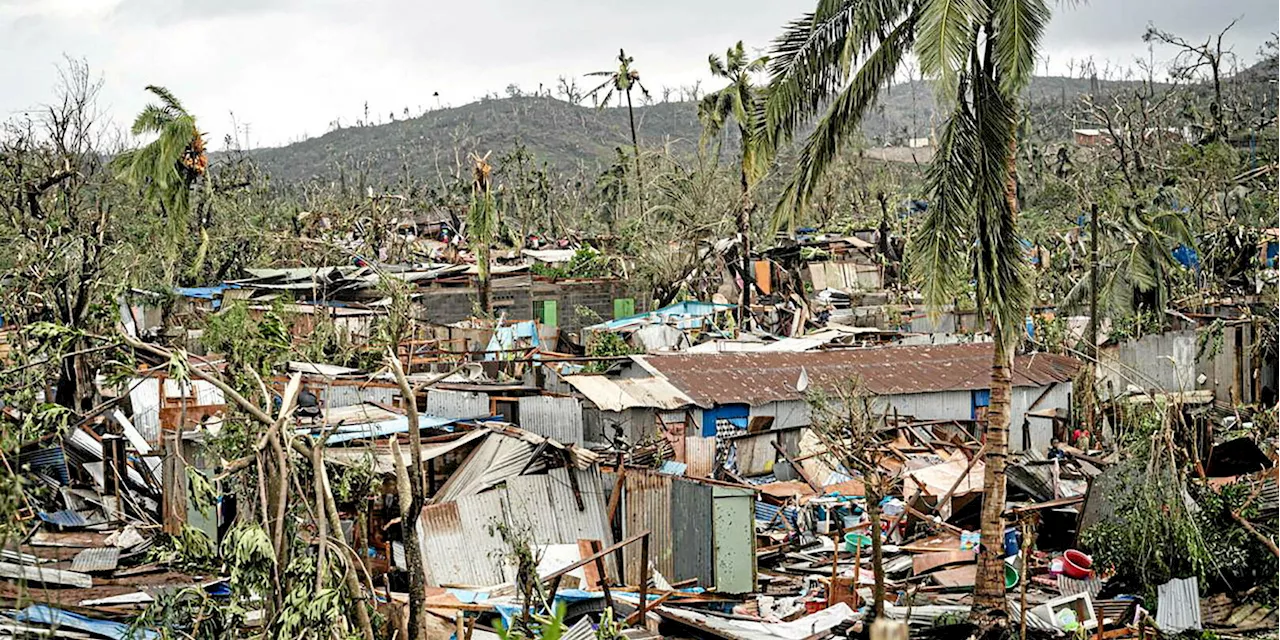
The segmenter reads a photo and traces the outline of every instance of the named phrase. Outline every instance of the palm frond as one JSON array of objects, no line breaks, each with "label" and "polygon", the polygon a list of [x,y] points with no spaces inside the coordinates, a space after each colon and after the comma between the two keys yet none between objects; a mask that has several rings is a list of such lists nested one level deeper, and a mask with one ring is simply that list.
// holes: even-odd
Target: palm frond
[{"label": "palm frond", "polygon": [[799,126],[819,113],[823,107],[848,81],[849,62],[861,55],[868,55],[886,36],[886,30],[900,23],[910,11],[913,3],[908,0],[849,0],[838,2],[823,0],[816,11],[789,23],[771,47],[767,65],[769,74],[768,99],[762,103],[762,117],[758,118],[758,126],[763,127],[767,144],[775,149],[789,141]]},{"label": "palm frond", "polygon": [[961,70],[967,65],[970,51],[974,44],[974,35],[980,20],[984,19],[988,12],[985,0],[924,0],[921,6],[916,51],[921,70],[925,76],[940,80],[941,94],[949,96]]},{"label": "palm frond", "polygon": [[1044,29],[1050,18],[1050,11],[1044,0],[994,0],[993,8],[995,13],[993,51],[995,64],[1001,80],[1001,89],[1009,96],[1017,95],[1026,85],[1034,74],[1036,53]]},{"label": "palm frond", "polygon": [[709,68],[714,77],[728,77],[729,71],[724,62],[720,57],[713,53],[708,56]]},{"label": "palm frond", "polygon": [[1001,330],[1000,334],[1010,339],[1017,335],[1016,329],[1023,322],[1031,297],[1026,266],[1016,222],[1016,212],[1012,208],[1008,191],[1014,142],[1015,106],[1011,99],[1003,94],[994,80],[983,73],[974,78],[974,106],[978,155],[974,156],[975,176],[973,195],[978,242],[974,269],[979,307]]},{"label": "palm frond", "polygon": [[[972,243],[973,198],[972,193],[975,177],[973,160],[977,155],[976,123],[967,102],[960,100],[956,104],[939,141],[938,150],[928,171],[928,191],[931,201],[921,225],[912,235],[907,257],[909,274],[920,285],[926,306],[931,314],[936,314],[963,286],[967,271],[969,248]],[[965,90],[963,83],[960,92]]]},{"label": "palm frond", "polygon": [[861,118],[895,74],[903,58],[911,47],[915,25],[913,18],[908,18],[897,25],[860,67],[857,73],[833,100],[814,131],[807,139],[796,162],[796,167],[774,213],[774,229],[787,225],[794,228],[798,216],[807,205],[809,199],[840,149],[859,130]]},{"label": "palm frond", "polygon": [[157,96],[166,107],[177,114],[187,114],[186,110],[175,96],[166,88],[154,85],[147,85],[146,90]]},{"label": "palm frond", "polygon": [[154,105],[147,105],[135,118],[131,128],[131,133],[136,136],[151,133],[161,132],[174,118],[174,114],[164,108]]}]

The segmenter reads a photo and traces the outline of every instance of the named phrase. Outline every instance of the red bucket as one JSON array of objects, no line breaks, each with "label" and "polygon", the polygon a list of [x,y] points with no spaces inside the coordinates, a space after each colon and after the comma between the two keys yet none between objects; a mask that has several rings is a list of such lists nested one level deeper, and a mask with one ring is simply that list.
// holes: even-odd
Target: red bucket
[{"label": "red bucket", "polygon": [[1074,579],[1081,580],[1088,579],[1093,574],[1092,565],[1093,562],[1091,557],[1077,550],[1067,550],[1063,556],[1063,573],[1069,577]]}]

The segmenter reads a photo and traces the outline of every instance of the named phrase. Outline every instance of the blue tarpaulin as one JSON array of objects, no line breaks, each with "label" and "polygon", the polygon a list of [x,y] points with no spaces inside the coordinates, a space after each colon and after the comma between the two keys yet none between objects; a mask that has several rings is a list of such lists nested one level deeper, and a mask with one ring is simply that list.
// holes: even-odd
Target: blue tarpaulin
[{"label": "blue tarpaulin", "polygon": [[32,605],[11,616],[20,622],[45,625],[80,631],[116,640],[151,640],[161,637],[156,632],[144,629],[133,629],[128,625],[116,622],[93,619],[67,611],[42,605]]},{"label": "blue tarpaulin", "polygon": [[[499,358],[499,352],[509,352],[515,350],[518,339],[529,339],[532,347],[540,347],[540,341],[537,329],[537,324],[533,321],[522,321],[510,325],[497,327],[486,348],[485,360],[494,360]],[[513,353],[508,357],[514,357]]]},{"label": "blue tarpaulin", "polygon": [[1172,256],[1183,266],[1189,269],[1197,269],[1199,265],[1199,259],[1196,250],[1181,244],[1172,251]]},{"label": "blue tarpaulin", "polygon": [[226,290],[236,286],[225,284],[200,287],[175,287],[174,292],[179,295],[185,297],[212,300]]}]

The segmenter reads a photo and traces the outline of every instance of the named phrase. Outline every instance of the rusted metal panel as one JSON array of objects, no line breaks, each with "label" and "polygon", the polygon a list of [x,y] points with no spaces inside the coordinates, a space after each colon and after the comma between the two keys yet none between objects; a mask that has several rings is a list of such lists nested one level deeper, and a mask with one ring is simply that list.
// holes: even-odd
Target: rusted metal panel
[{"label": "rusted metal panel", "polygon": [[696,435],[688,435],[685,439],[685,463],[689,466],[686,470],[686,476],[704,478],[711,477],[715,468],[716,441],[714,437],[704,437]]},{"label": "rusted metal panel", "polygon": [[423,560],[429,586],[448,584],[483,586],[498,584],[509,580],[509,569],[503,559],[505,546],[498,537],[489,532],[490,526],[498,522],[505,523],[502,506],[502,495],[497,491],[465,498],[459,501],[425,506],[422,512],[421,521],[424,535],[423,544],[425,551]]},{"label": "rusted metal panel", "polygon": [[432,389],[427,393],[426,414],[459,419],[466,419],[486,417],[491,415],[489,396],[480,393]]},{"label": "rusted metal panel", "polygon": [[[908,346],[792,353],[784,352],[753,352],[714,354],[636,356],[643,366],[664,377],[701,407],[740,403],[756,406],[770,402],[803,399],[803,392],[796,390],[802,369],[814,388],[830,387],[855,378],[861,379],[867,391],[882,395],[987,389],[990,385],[991,343],[921,346]],[[1071,380],[1080,365],[1076,359],[1056,354],[1037,354],[1015,358],[1013,381],[1014,386],[1039,386]]]},{"label": "rusted metal panel", "polygon": [[[624,479],[623,514],[623,536],[629,536],[646,530],[651,531],[649,545],[652,563],[664,576],[673,574],[671,492],[672,476],[629,469]],[[641,562],[641,549],[637,543],[624,548],[625,577],[627,584],[639,585]]]},{"label": "rusted metal panel", "polygon": [[545,396],[529,396],[518,398],[518,409],[521,428],[563,443],[583,443],[585,439],[582,408],[580,402],[576,398]]}]

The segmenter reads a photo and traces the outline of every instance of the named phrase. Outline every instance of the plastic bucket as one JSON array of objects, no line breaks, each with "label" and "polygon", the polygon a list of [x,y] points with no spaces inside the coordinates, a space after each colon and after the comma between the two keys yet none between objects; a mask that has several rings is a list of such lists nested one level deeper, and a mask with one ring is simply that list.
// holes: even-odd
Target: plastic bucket
[{"label": "plastic bucket", "polygon": [[850,533],[845,535],[845,551],[852,552],[856,551],[857,547],[869,547],[872,543],[872,538],[868,535],[857,533]]},{"label": "plastic bucket", "polygon": [[1006,590],[1012,589],[1018,585],[1020,579],[1020,575],[1017,569],[1006,562],[1004,572],[1005,586]]},{"label": "plastic bucket", "polygon": [[1065,552],[1063,556],[1063,573],[1070,578],[1081,580],[1087,579],[1093,574],[1091,557],[1077,550],[1072,549]]}]

